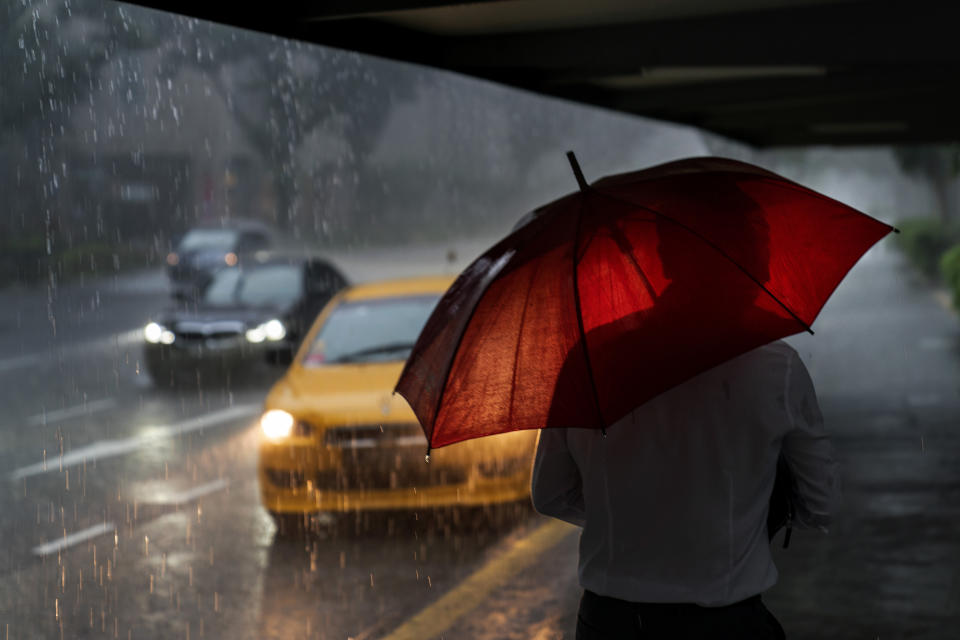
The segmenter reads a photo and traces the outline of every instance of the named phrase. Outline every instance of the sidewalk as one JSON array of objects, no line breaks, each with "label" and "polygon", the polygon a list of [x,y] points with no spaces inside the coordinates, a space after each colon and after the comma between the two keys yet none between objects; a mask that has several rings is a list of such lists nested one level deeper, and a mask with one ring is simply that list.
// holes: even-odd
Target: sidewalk
[{"label": "sidewalk", "polygon": [[[814,325],[817,335],[790,339],[810,367],[843,470],[845,504],[829,534],[795,531],[789,550],[774,549],[781,580],[764,598],[793,640],[865,640],[901,638],[954,639],[960,623],[960,322],[935,299],[935,290],[916,276],[894,250],[881,246],[856,267]],[[439,637],[489,639],[573,639],[580,591],[576,576],[578,535],[573,532],[527,567],[490,592],[479,605],[450,625]]]}]

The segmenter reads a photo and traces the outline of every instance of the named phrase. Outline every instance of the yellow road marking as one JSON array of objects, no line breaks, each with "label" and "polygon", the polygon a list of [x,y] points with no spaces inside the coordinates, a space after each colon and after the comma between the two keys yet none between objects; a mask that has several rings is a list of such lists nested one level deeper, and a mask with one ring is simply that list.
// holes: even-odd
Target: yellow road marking
[{"label": "yellow road marking", "polygon": [[452,626],[457,620],[480,604],[488,593],[531,564],[540,556],[579,528],[556,520],[550,520],[517,542],[506,552],[496,557],[475,572],[453,589],[398,627],[382,640],[428,640],[437,636]]},{"label": "yellow road marking", "polygon": [[951,299],[949,292],[943,289],[935,289],[933,295],[938,304],[948,311],[954,311]]}]

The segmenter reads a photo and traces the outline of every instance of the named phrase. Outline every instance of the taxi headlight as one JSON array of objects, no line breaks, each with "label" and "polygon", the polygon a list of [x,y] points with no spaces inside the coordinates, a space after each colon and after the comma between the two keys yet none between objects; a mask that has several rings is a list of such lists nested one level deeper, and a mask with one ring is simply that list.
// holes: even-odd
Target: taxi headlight
[{"label": "taxi headlight", "polygon": [[282,322],[278,319],[272,319],[266,322],[246,331],[245,336],[247,340],[252,343],[261,343],[266,340],[271,341],[278,341],[283,339],[286,335],[286,330]]},{"label": "taxi headlight", "polygon": [[146,341],[152,344],[156,344],[161,343],[167,345],[172,344],[175,340],[175,334],[170,330],[155,322],[150,322],[144,329],[144,337]]},{"label": "taxi headlight", "polygon": [[260,424],[263,431],[267,438],[275,440],[289,437],[292,431],[295,421],[292,415],[285,411],[277,409],[267,411],[263,414],[260,420]]}]

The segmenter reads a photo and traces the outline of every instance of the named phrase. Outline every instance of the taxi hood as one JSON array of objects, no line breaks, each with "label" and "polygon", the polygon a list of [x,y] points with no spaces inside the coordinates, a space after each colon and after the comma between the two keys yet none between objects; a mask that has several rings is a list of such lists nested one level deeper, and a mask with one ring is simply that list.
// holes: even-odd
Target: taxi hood
[{"label": "taxi hood", "polygon": [[358,421],[417,421],[404,398],[393,391],[404,364],[403,362],[366,363],[305,367],[295,364],[271,390],[266,401],[267,408],[278,408],[304,416],[308,414],[322,418],[323,422]]}]

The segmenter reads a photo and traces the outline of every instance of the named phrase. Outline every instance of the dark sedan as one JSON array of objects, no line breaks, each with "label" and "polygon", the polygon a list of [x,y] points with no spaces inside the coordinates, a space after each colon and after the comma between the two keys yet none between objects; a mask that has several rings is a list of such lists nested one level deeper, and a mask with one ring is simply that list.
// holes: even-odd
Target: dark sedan
[{"label": "dark sedan", "polygon": [[269,249],[275,242],[274,234],[270,227],[255,221],[230,221],[218,226],[200,227],[189,230],[178,243],[176,249],[167,256],[167,272],[173,297],[181,299],[197,298],[218,271],[235,265],[256,252]]},{"label": "dark sedan", "polygon": [[162,312],[144,328],[144,358],[147,370],[158,385],[165,386],[198,381],[228,382],[254,372],[262,362],[284,363],[289,361],[317,314],[331,297],[349,283],[338,269],[323,259],[307,255],[282,255],[260,252],[244,262],[218,271],[194,303],[182,304]]}]

